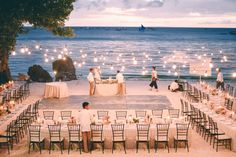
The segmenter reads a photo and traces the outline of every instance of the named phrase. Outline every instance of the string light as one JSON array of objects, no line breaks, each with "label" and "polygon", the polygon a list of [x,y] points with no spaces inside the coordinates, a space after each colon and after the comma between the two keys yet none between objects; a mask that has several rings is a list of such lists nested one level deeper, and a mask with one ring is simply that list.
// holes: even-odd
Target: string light
[{"label": "string light", "polygon": [[62,59],[62,55],[60,53],[58,56],[58,59]]},{"label": "string light", "polygon": [[25,53],[25,49],[23,48],[21,48],[20,51],[21,53]]},{"label": "string light", "polygon": [[94,61],[94,62],[98,62],[98,60],[95,56]]},{"label": "string light", "polygon": [[41,47],[39,45],[35,45],[35,48],[38,49]]},{"label": "string light", "polygon": [[[143,75],[147,74],[148,70],[145,69],[146,63],[151,64],[153,59],[151,58],[147,52],[143,52],[141,56],[137,55],[133,52],[132,51],[131,56],[127,56],[121,53],[116,53],[112,56],[116,58],[116,63],[115,67],[120,66],[119,64],[125,63],[127,59],[127,61],[132,61],[133,65],[138,65],[138,62],[142,63],[141,64],[140,70]],[[185,68],[189,66],[187,66],[190,62],[187,61],[190,59],[194,59],[193,55],[194,56],[198,59],[200,64],[203,65],[206,63],[209,63],[209,65],[210,69],[214,67],[213,63],[208,62],[208,61],[206,57],[209,55],[207,53],[199,54],[196,53],[191,56],[184,55],[182,58],[183,59],[182,63],[175,64],[171,66],[171,65],[167,64],[170,63],[169,58],[163,57],[163,65],[161,65],[162,68],[166,68],[167,69],[169,74],[171,73],[171,70],[168,70],[169,65],[171,69],[174,69],[172,73],[172,74],[176,75],[177,74],[178,76],[179,70],[177,73],[176,69],[179,68]],[[55,58],[66,60],[66,56],[72,54],[72,52],[65,46],[61,48],[44,49],[38,44],[34,46],[36,50],[37,49],[44,51],[46,53],[43,53],[44,57],[44,60],[47,64],[47,62],[55,60]],[[87,60],[87,53],[84,53],[83,50],[79,50],[80,54],[76,58],[74,62],[73,63],[79,67],[83,67],[81,66],[84,65]],[[93,60],[95,63],[100,61],[103,66],[107,65],[107,66],[112,64],[106,64],[106,60],[110,61],[109,56],[101,55],[101,53],[98,57],[94,56]],[[31,55],[32,51],[31,51],[30,47],[22,46],[19,50],[21,54],[26,54]],[[219,63],[224,63],[228,61],[228,57],[224,54],[222,50],[218,50],[218,53],[223,54],[219,58]],[[175,54],[171,56],[172,60],[177,60],[179,56]],[[11,54],[13,56],[17,55],[15,51],[14,50]],[[124,71],[125,67],[123,66],[122,66],[120,71]],[[96,50],[91,54],[99,54]],[[112,71],[114,68],[113,64],[110,68]],[[49,53],[51,52],[58,53],[53,55]],[[175,50],[171,52],[177,53],[179,52]],[[212,56],[214,56],[214,53],[208,53]],[[204,45],[203,47],[202,45],[201,49],[205,49]],[[159,54],[162,52],[158,51],[156,52]],[[106,55],[110,54],[106,51]],[[234,72],[232,76],[236,75]],[[187,49],[188,52],[191,49]],[[125,56],[125,58],[122,57]],[[204,76],[206,75],[205,73]]]},{"label": "string light", "polygon": [[235,72],[231,75],[234,77],[236,77],[236,72]]}]

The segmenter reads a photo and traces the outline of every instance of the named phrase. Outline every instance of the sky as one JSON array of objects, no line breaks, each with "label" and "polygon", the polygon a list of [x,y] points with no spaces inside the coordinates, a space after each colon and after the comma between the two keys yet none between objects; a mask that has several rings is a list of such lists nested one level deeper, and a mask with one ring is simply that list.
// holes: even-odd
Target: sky
[{"label": "sky", "polygon": [[67,26],[139,26],[142,24],[148,27],[227,27],[236,28],[236,0],[77,0],[74,4],[74,9],[66,23]]}]

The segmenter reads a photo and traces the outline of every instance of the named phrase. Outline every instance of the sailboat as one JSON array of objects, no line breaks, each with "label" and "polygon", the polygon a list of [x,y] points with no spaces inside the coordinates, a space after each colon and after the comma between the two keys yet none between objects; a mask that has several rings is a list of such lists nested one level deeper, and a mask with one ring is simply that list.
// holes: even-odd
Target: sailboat
[{"label": "sailboat", "polygon": [[146,29],[141,23],[141,28],[140,26],[139,31],[144,31]]}]

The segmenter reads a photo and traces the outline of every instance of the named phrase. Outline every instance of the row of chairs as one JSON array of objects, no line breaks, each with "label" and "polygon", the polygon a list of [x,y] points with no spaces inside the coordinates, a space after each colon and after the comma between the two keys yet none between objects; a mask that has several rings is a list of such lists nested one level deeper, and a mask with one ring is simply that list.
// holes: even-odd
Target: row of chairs
[{"label": "row of chairs", "polygon": [[205,100],[209,101],[210,97],[209,98],[209,94],[198,89],[194,86],[193,87],[190,83],[186,82],[184,86],[184,90],[183,95],[188,101],[193,102],[203,102],[201,101]]},{"label": "row of chairs", "polygon": [[6,91],[2,93],[3,98],[1,104],[5,104],[11,102],[9,101],[13,101],[19,103],[21,102],[28,97],[30,93],[29,84],[28,82],[25,83],[16,88],[14,88],[10,90]]},{"label": "row of chairs", "polygon": [[[45,142],[45,138],[41,136],[41,125],[29,125],[29,152],[30,154],[31,146],[38,145],[40,149],[40,154],[43,148],[44,150]],[[49,152],[50,154],[53,147],[55,143],[60,145],[61,154],[63,152],[65,139],[61,135],[61,124],[55,125],[48,125],[49,135],[50,135],[49,148]],[[95,144],[100,144],[102,148],[102,152],[104,153],[104,147],[105,143],[103,131],[103,124],[91,124],[91,132],[90,147],[89,149],[91,154]],[[163,144],[167,147],[169,153],[169,124],[157,124],[156,127],[155,145],[154,146],[156,153],[159,144]],[[76,144],[80,150],[80,154],[83,146],[81,135],[80,124],[68,124],[69,142],[68,149],[68,155],[72,147],[72,144]],[[149,136],[150,128],[150,124],[136,124],[137,129],[136,144],[136,152],[138,152],[140,142],[141,143],[146,143],[147,148],[150,153],[150,134]],[[125,128],[124,124],[111,124],[112,134],[112,154],[115,148],[115,144],[119,143],[123,144],[124,150],[126,154],[126,147],[125,132],[124,134]],[[188,143],[188,136],[189,124],[181,123],[177,123],[176,126],[177,131],[174,140],[174,146],[176,153],[177,151],[178,143],[184,143],[189,152]]]},{"label": "row of chairs", "polygon": [[225,102],[224,105],[226,109],[231,110],[232,110],[234,102],[234,100],[229,98],[225,98]]},{"label": "row of chairs", "polygon": [[193,129],[196,128],[196,131],[208,142],[210,139],[210,146],[213,142],[213,148],[214,148],[216,144],[216,151],[218,151],[218,146],[225,146],[225,147],[230,149],[231,151],[231,138],[225,135],[225,133],[219,130],[217,123],[218,122],[213,121],[213,120],[210,116],[203,112],[199,109],[195,107],[190,103],[187,102],[182,99],[180,99],[182,105],[183,104],[190,105],[190,110],[186,110],[186,108],[184,108],[184,110],[182,113],[189,118],[190,123]]},{"label": "row of chairs", "polygon": [[235,98],[236,98],[236,88],[233,88],[235,87],[229,84],[226,84],[226,86],[225,91],[231,96]]},{"label": "row of chairs", "polygon": [[[179,118],[180,112],[180,110],[178,109],[168,109],[168,111],[170,118]],[[54,111],[43,111],[43,116],[45,120],[53,120],[54,118]],[[72,111],[61,111],[60,114],[62,120],[66,120],[71,118],[72,116]],[[152,110],[152,116],[153,116],[157,118],[162,118],[163,116],[163,109],[155,109],[157,110]],[[116,119],[127,119],[127,111],[116,111]],[[135,110],[136,118],[145,118],[147,115],[147,111],[143,110],[137,110],[136,112]],[[97,111],[98,120],[102,120],[105,117],[109,115],[109,111]]]},{"label": "row of chairs", "polygon": [[10,154],[10,150],[13,149],[13,145],[14,143],[18,144],[19,143],[21,139],[23,139],[25,135],[27,132],[27,127],[35,120],[36,120],[39,114],[38,113],[38,106],[40,101],[39,100],[33,104],[28,106],[24,111],[19,114],[16,119],[11,121],[10,124],[7,125],[7,127],[6,131],[2,134],[0,136],[0,149],[2,145],[3,146],[7,147],[8,151],[9,155]]}]

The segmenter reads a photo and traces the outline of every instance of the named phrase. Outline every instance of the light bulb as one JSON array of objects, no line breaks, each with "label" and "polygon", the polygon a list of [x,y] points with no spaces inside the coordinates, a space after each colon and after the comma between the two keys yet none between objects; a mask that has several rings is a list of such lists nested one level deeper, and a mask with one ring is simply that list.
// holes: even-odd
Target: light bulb
[{"label": "light bulb", "polygon": [[35,48],[38,49],[41,47],[39,45],[35,45]]},{"label": "light bulb", "polygon": [[236,72],[235,72],[231,75],[234,77],[236,77]]},{"label": "light bulb", "polygon": [[62,55],[60,53],[58,56],[58,59],[62,59]]}]

